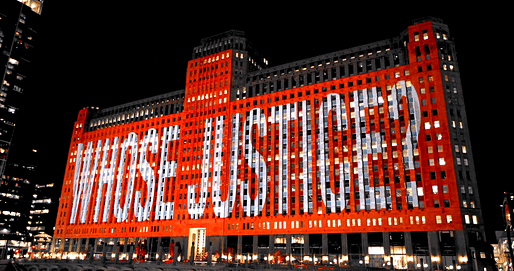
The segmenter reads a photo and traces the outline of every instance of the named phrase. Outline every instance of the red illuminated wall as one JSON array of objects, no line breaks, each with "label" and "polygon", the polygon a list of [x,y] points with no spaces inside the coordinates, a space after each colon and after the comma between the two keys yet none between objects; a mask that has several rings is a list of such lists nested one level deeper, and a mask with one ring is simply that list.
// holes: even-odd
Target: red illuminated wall
[{"label": "red illuminated wall", "polygon": [[[283,233],[375,232],[461,230],[462,226],[444,98],[436,44],[430,22],[409,26],[408,58],[410,64],[230,102],[231,79],[236,52],[228,50],[188,62],[184,112],[83,133],[86,109],[80,111],[72,136],[55,231],[55,238],[102,237],[156,236],[187,236],[190,228],[206,228],[208,236]],[[423,51],[426,44],[430,51],[428,59]],[[417,60],[417,46],[422,52]],[[426,40],[422,31],[427,31]],[[417,42],[414,33],[419,33]]]}]

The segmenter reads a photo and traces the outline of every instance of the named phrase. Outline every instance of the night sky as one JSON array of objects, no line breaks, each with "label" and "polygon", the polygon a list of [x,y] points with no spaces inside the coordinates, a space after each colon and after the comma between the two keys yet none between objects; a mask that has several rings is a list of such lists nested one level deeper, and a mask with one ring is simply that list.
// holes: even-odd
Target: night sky
[{"label": "night sky", "polygon": [[137,5],[129,4],[136,2],[106,1],[62,1],[48,0],[44,3],[38,48],[40,57],[35,63],[31,89],[25,91],[27,101],[16,124],[15,143],[38,149],[38,153],[44,158],[40,166],[41,178],[60,185],[63,179],[73,124],[80,109],[92,105],[104,108],[184,88],[187,62],[191,59],[193,47],[199,45],[201,39],[232,29],[245,31],[247,37],[254,46],[273,66],[398,36],[413,19],[430,16],[442,19],[449,26],[451,38],[455,41],[462,82],[481,201],[488,241],[494,243],[494,231],[502,228],[500,207],[503,191],[514,191],[510,169],[511,114],[510,108],[514,97],[509,72],[513,49],[509,46],[512,30],[507,30],[508,18],[498,7],[461,5],[449,7],[448,2],[426,1],[421,3],[392,1],[370,2],[331,4],[305,1],[283,4],[254,1],[249,4],[240,1],[234,6],[220,0],[207,4],[195,1],[188,4],[170,1],[143,1]]}]

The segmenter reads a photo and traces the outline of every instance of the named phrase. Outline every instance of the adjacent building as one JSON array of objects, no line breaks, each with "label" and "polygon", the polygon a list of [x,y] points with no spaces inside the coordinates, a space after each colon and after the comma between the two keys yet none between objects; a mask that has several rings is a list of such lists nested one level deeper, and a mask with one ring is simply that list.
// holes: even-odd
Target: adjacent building
[{"label": "adjacent building", "polygon": [[474,257],[485,237],[456,51],[448,27],[440,19],[426,18],[413,22],[396,37],[272,67],[253,47],[242,32],[233,30],[201,40],[187,65],[185,89],[105,109],[85,108],[79,112],[73,129],[54,235],[53,252],[65,256],[89,251],[101,256],[105,250],[107,257],[127,258],[132,244],[145,242],[151,259],[169,257],[170,244],[181,246],[182,258],[201,260],[219,253],[223,259],[245,261],[269,261],[279,253],[288,261],[318,261],[375,267],[486,270],[492,267]]},{"label": "adjacent building", "polygon": [[0,175],[4,173],[7,158],[12,140],[17,115],[23,103],[24,97],[24,92],[30,87],[31,67],[34,65],[30,63],[35,59],[35,50],[38,37],[38,31],[40,27],[40,17],[42,10],[43,0],[24,0],[20,1],[10,0],[0,1],[0,62],[2,66],[0,72],[2,79],[0,86]]},{"label": "adjacent building", "polygon": [[15,158],[11,158],[6,167],[5,173],[1,176],[0,185],[0,258],[4,259],[8,255],[12,257],[15,251],[27,252],[31,241],[31,236],[27,227],[32,219],[31,209],[36,175],[36,167],[34,157],[35,153],[31,150],[28,150],[21,155]]}]

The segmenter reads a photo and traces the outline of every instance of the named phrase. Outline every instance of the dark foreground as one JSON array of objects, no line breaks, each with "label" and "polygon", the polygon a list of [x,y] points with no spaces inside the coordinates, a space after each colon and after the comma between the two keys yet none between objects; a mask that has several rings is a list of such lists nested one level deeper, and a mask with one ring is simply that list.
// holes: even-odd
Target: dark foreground
[{"label": "dark foreground", "polygon": [[217,270],[224,271],[259,270],[286,270],[290,269],[325,270],[332,270],[337,271],[341,270],[350,271],[377,271],[382,269],[358,267],[341,267],[321,265],[312,266],[308,265],[294,264],[289,266],[285,265],[249,264],[233,264],[219,263],[212,266],[208,266],[204,263],[197,263],[194,265],[179,263],[176,265],[152,262],[136,263],[119,263],[109,262],[103,263],[99,261],[92,262],[77,260],[29,260],[11,262],[3,259],[0,263],[0,271],[9,271],[13,270],[28,271],[119,271],[128,271],[139,270],[156,271],[175,270],[180,271],[184,270],[203,271],[213,271]]}]

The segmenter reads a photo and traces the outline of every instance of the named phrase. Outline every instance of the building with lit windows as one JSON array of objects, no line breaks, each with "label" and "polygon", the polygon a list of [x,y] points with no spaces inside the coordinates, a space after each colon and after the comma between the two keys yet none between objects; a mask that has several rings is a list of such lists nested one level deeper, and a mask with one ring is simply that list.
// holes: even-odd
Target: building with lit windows
[{"label": "building with lit windows", "polygon": [[8,256],[13,257],[16,250],[23,252],[27,252],[33,236],[30,231],[29,226],[33,217],[31,207],[34,196],[34,187],[37,175],[36,166],[36,153],[29,149],[22,151],[20,149],[16,157],[11,156],[8,163],[4,174],[0,179],[0,259],[4,259]]},{"label": "building with lit windows", "polygon": [[480,240],[485,238],[455,46],[447,26],[439,19],[427,18],[413,22],[396,37],[273,67],[257,53],[241,31],[230,31],[204,39],[193,49],[192,60],[187,63],[185,89],[105,109],[85,108],[79,112],[72,136],[58,211],[52,251],[60,256],[77,257],[82,251],[91,250],[99,257],[105,250],[107,257],[129,258],[132,245],[144,241],[147,246],[149,260],[170,257],[170,244],[180,245],[182,258],[200,260],[219,254],[223,260],[254,261],[276,261],[280,253],[286,262],[318,262],[377,267],[483,270],[484,265],[472,264]]},{"label": "building with lit windows", "polygon": [[0,87],[0,175],[4,173],[7,158],[12,139],[17,116],[19,111],[23,104],[24,94],[28,86],[30,89],[31,67],[35,64],[30,64],[35,58],[35,49],[38,38],[37,32],[40,27],[40,18],[43,4],[43,0],[26,0],[20,1],[10,0],[0,1],[0,49],[2,53],[0,57],[2,81]]}]

